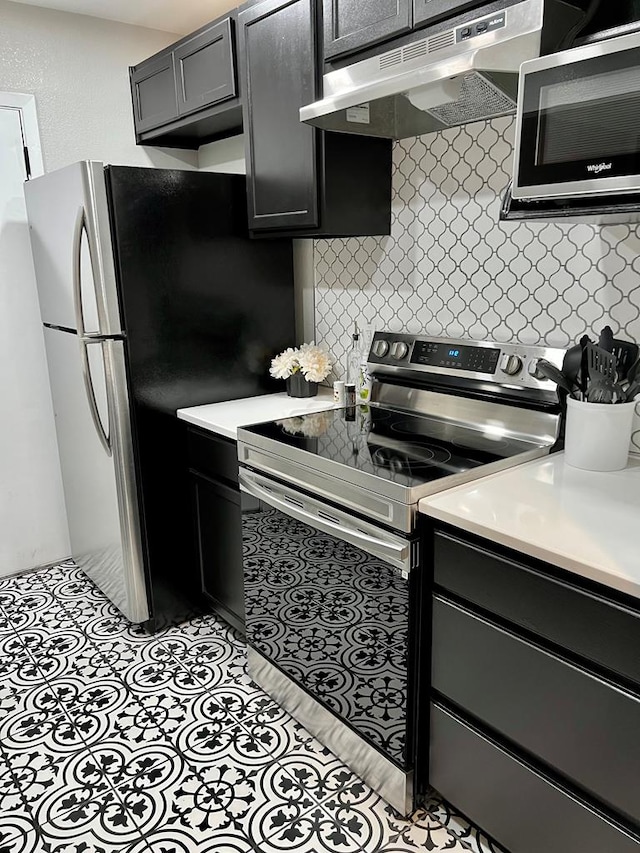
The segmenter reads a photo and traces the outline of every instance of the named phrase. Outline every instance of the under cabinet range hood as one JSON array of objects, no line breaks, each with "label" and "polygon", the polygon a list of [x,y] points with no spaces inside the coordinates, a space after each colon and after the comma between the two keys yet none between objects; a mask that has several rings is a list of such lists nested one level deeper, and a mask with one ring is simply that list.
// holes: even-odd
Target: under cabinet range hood
[{"label": "under cabinet range hood", "polygon": [[541,56],[541,47],[550,37],[559,41],[584,15],[571,0],[495,0],[475,10],[401,38],[385,50],[367,58],[329,71],[323,77],[324,99],[300,108],[301,121],[329,130],[395,139],[418,135],[515,112],[519,69],[523,61]]}]

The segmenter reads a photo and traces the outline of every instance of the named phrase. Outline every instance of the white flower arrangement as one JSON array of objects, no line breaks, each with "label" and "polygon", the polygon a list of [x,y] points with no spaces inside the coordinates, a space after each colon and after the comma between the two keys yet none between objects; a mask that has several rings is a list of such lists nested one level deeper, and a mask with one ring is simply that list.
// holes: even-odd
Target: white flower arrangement
[{"label": "white flower arrangement", "polygon": [[300,371],[307,381],[317,383],[325,379],[331,370],[332,364],[331,358],[325,349],[312,343],[304,343],[297,349],[289,348],[274,358],[271,363],[270,372],[271,376],[278,379],[285,379]]}]

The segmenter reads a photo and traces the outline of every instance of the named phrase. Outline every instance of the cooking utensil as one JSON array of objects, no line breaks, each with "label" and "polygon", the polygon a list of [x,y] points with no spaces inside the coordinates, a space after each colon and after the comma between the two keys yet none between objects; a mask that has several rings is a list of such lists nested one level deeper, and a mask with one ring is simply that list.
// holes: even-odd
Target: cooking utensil
[{"label": "cooking utensil", "polygon": [[590,381],[597,381],[595,374],[599,374],[612,382],[611,384],[615,383],[617,374],[617,362],[615,356],[595,344],[589,343],[586,348],[588,363],[588,370]]},{"label": "cooking utensil", "polygon": [[589,379],[588,360],[587,346],[591,344],[590,338],[586,334],[581,337],[579,343],[581,350],[580,384],[580,389],[582,393],[583,399],[586,399],[587,388]]},{"label": "cooking utensil", "polygon": [[640,350],[637,344],[627,341],[619,339],[614,339],[612,352],[615,356],[617,360],[618,377],[620,381],[627,379],[634,381],[629,375],[631,368],[639,363]]},{"label": "cooking utensil", "polygon": [[627,370],[626,372],[625,379],[631,383],[633,383],[636,378],[640,378],[640,356],[635,358],[635,360]]},{"label": "cooking utensil", "polygon": [[612,404],[614,400],[614,384],[607,381],[596,381],[598,380],[590,382],[587,394],[587,400],[589,403],[608,404]]},{"label": "cooking utensil", "polygon": [[606,325],[602,330],[600,334],[598,346],[604,350],[609,353],[613,352],[614,343],[614,339],[613,332],[610,326]]},{"label": "cooking utensil", "polygon": [[575,398],[574,392],[576,389],[575,383],[572,383],[557,366],[546,360],[540,359],[536,365],[538,372],[542,374],[545,378],[551,380],[560,388],[565,391],[571,396]]},{"label": "cooking utensil", "polygon": [[582,348],[579,343],[566,351],[563,361],[562,372],[569,383],[579,389],[578,376],[580,372],[582,352]]},{"label": "cooking utensil", "polygon": [[623,402],[630,402],[634,399],[636,395],[640,393],[640,379],[630,385],[625,394]]}]

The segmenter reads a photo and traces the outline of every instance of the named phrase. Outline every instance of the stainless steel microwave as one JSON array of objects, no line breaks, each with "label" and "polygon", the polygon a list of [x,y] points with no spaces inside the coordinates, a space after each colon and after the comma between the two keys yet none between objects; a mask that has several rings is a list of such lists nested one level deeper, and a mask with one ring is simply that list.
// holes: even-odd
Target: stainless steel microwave
[{"label": "stainless steel microwave", "polygon": [[640,33],[634,33],[522,63],[520,72],[516,128],[514,174],[512,193],[514,199],[550,199],[640,193]]}]

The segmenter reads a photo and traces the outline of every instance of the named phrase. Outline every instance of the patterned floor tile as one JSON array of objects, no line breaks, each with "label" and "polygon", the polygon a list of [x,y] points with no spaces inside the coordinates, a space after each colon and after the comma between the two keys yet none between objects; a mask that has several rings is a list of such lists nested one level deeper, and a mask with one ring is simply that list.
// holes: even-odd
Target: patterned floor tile
[{"label": "patterned floor tile", "polygon": [[231,685],[246,672],[246,651],[229,643],[224,635],[205,638],[185,638],[175,637],[162,639],[162,644],[180,664],[194,676],[201,688],[218,687],[222,685]]},{"label": "patterned floor tile", "polygon": [[[49,812],[50,820],[41,824],[40,830],[47,853],[84,853],[89,850],[98,853],[123,853],[135,843],[141,843],[142,837],[133,819],[118,796],[112,789],[99,798],[85,800],[81,798],[71,807],[58,812]],[[70,792],[65,805],[69,805],[74,798],[74,793]]]},{"label": "patterned floor tile", "polygon": [[5,853],[43,853],[44,849],[40,833],[31,818],[22,814],[10,814],[3,811],[0,829],[0,852]]},{"label": "patterned floor tile", "polygon": [[277,853],[333,853],[403,853],[442,850],[502,853],[435,797],[409,819],[401,818],[336,758],[251,681],[246,670],[246,646],[238,634],[212,615],[198,616],[179,626],[166,627],[153,636],[128,622],[73,564],[67,564],[0,582],[0,853]]},{"label": "patterned floor tile", "polygon": [[25,650],[19,651],[12,655],[0,654],[0,684],[12,685],[19,691],[28,690],[46,683],[45,674],[41,668]]},{"label": "patterned floor tile", "polygon": [[189,765],[182,755],[177,754],[173,761],[164,763],[120,786],[117,791],[136,822],[144,838],[154,831],[177,828],[192,833],[197,840],[203,840],[218,831],[241,828],[236,823],[250,811],[254,798],[254,785],[252,781],[252,771],[236,765],[233,760],[223,761],[214,767],[206,768],[201,774]]},{"label": "patterned floor tile", "polygon": [[160,690],[177,695],[186,696],[197,696],[202,694],[204,690],[203,681],[212,677],[209,670],[202,671],[197,665],[189,669],[176,662],[154,661],[144,660],[132,666],[122,674],[123,681],[135,695],[142,695],[152,693],[156,693]]},{"label": "patterned floor tile", "polygon": [[[181,766],[184,760],[173,746],[164,742],[157,742],[153,745],[147,744],[141,749],[132,747],[120,741],[104,741],[93,747],[91,751],[92,758],[98,771],[106,782],[113,788],[117,788],[126,783],[131,783],[134,779],[138,785],[152,781],[158,774],[159,765],[172,762]],[[167,767],[160,773],[163,777],[167,775]]]},{"label": "patterned floor tile", "polygon": [[[9,717],[0,727],[0,741],[6,762],[29,814],[37,815],[42,802],[54,791],[64,790],[70,779],[74,778],[74,768],[79,765],[83,768],[81,773],[87,784],[91,786],[91,773],[89,769],[94,763],[88,750],[77,730],[64,714],[53,715],[49,712],[26,711]],[[103,786],[101,778],[95,778],[100,790]]]},{"label": "patterned floor tile", "polygon": [[506,853],[499,845],[479,829],[471,824],[454,810],[433,790],[425,802],[423,811],[431,817],[450,829],[455,836],[460,839],[475,853]]},{"label": "patterned floor tile", "polygon": [[193,830],[188,831],[174,828],[155,831],[146,836],[144,842],[140,845],[135,846],[127,853],[256,853],[256,848],[243,834],[236,830],[232,830],[216,833],[213,838],[209,832],[194,834]]},{"label": "patterned floor tile", "polygon": [[317,803],[321,803],[328,797],[335,794],[349,785],[354,785],[359,781],[355,775],[325,747],[314,738],[309,739],[297,745],[296,749],[280,758],[279,763],[291,776]]},{"label": "patterned floor tile", "polygon": [[322,806],[343,829],[351,837],[368,853],[387,853],[411,850],[419,851],[450,850],[454,853],[468,853],[468,847],[437,820],[425,812],[419,811],[407,819],[399,814],[359,779],[322,801]]},{"label": "patterned floor tile", "polygon": [[265,839],[260,841],[260,850],[266,853],[285,853],[285,851],[296,851],[296,853],[321,853],[321,851],[345,851],[345,853],[361,853],[363,846],[347,831],[348,827],[338,823],[322,808],[316,805],[311,810],[290,817],[283,814],[278,828]]},{"label": "patterned floor tile", "polygon": [[132,748],[141,748],[150,743],[155,743],[163,739],[162,734],[150,719],[142,706],[124,684],[120,684],[118,690],[111,689],[111,685],[101,693],[96,686],[96,693],[100,693],[101,697],[110,696],[113,704],[107,706],[98,701],[69,708],[66,712],[86,745],[93,747],[105,741],[117,742]]}]

